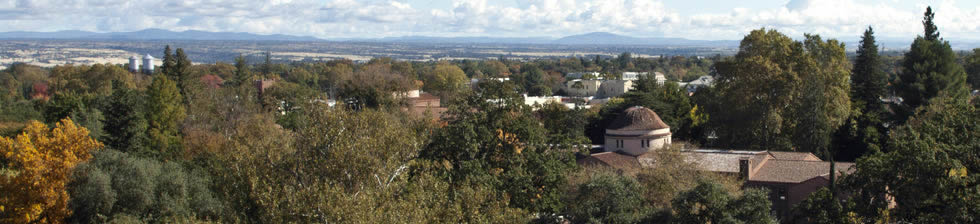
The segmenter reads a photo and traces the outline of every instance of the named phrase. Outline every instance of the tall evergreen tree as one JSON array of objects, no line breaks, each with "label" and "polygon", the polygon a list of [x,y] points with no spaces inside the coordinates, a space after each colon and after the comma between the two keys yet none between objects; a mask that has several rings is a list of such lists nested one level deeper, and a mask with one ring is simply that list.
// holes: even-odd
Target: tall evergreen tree
[{"label": "tall evergreen tree", "polygon": [[271,57],[271,53],[267,51],[264,55],[264,63],[262,67],[263,76],[269,76],[272,72],[272,66]]},{"label": "tall evergreen tree", "polygon": [[954,98],[965,98],[968,94],[966,83],[966,74],[962,66],[956,63],[956,56],[948,42],[940,38],[936,26],[932,23],[933,15],[931,8],[927,8],[923,23],[925,30],[924,36],[917,37],[911,46],[910,51],[905,54],[902,71],[899,76],[900,81],[896,87],[900,96],[904,99],[904,103],[899,120],[903,122],[906,118],[914,113],[915,109],[927,103],[942,92]]},{"label": "tall evergreen tree", "polygon": [[235,58],[235,63],[234,65],[236,69],[234,74],[235,76],[235,83],[239,85],[244,85],[248,83],[252,78],[252,74],[248,67],[248,63],[245,57],[240,55]]},{"label": "tall evergreen tree", "polygon": [[148,136],[150,139],[151,150],[158,150],[158,156],[165,158],[172,158],[176,156],[180,149],[179,125],[184,120],[185,114],[185,109],[182,103],[182,97],[174,81],[162,75],[156,75],[147,90],[147,106]]},{"label": "tall evergreen tree", "polygon": [[170,77],[175,80],[180,91],[182,95],[187,95],[187,91],[188,85],[191,79],[190,74],[190,67],[192,64],[191,60],[188,57],[184,52],[182,48],[177,48],[176,53],[175,62],[175,66],[173,70],[173,76]]},{"label": "tall evergreen tree", "polygon": [[863,105],[863,111],[879,111],[883,109],[883,105],[879,102],[879,97],[887,96],[887,75],[884,71],[882,62],[878,54],[878,47],[874,35],[873,28],[869,26],[862,37],[860,48],[857,51],[857,55],[851,76],[852,84],[852,102],[857,105]]},{"label": "tall evergreen tree", "polygon": [[924,14],[923,22],[924,29],[925,39],[931,41],[935,41],[939,39],[939,34],[937,26],[933,22],[934,17],[934,13],[931,8],[932,7],[927,6],[926,12]]},{"label": "tall evergreen tree", "polygon": [[857,57],[851,74],[852,88],[851,94],[852,106],[852,115],[836,134],[835,144],[836,156],[842,160],[850,161],[859,157],[870,151],[879,151],[887,139],[887,128],[884,126],[889,113],[886,109],[884,104],[880,102],[879,97],[887,95],[887,75],[883,70],[883,65],[878,54],[878,49],[872,29],[869,25],[862,38],[860,47],[857,51]]},{"label": "tall evergreen tree", "polygon": [[972,54],[966,58],[965,63],[966,70],[968,74],[968,82],[972,87],[972,89],[980,89],[980,48],[974,48]]},{"label": "tall evergreen tree", "polygon": [[146,134],[147,130],[147,122],[145,118],[144,105],[145,98],[141,92],[116,85],[116,88],[108,98],[106,104],[102,109],[106,118],[103,129],[107,135],[100,139],[107,147],[130,153],[144,154],[146,148],[147,140]]},{"label": "tall evergreen tree", "polygon": [[174,70],[176,66],[176,63],[175,58],[169,45],[166,45],[164,52],[164,56],[161,68],[161,73],[169,77],[174,77]]}]

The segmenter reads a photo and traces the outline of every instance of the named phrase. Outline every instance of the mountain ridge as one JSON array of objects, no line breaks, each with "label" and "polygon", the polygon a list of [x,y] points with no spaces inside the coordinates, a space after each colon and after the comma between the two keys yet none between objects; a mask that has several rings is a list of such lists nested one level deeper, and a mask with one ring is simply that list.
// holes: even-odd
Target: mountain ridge
[{"label": "mountain ridge", "polygon": [[104,40],[244,40],[267,41],[321,41],[322,39],[309,36],[299,36],[276,34],[265,35],[242,32],[213,32],[196,30],[174,31],[153,28],[129,32],[108,32],[104,33],[74,30],[67,30],[51,32],[30,32],[22,31],[0,32],[0,39],[81,39]]}]

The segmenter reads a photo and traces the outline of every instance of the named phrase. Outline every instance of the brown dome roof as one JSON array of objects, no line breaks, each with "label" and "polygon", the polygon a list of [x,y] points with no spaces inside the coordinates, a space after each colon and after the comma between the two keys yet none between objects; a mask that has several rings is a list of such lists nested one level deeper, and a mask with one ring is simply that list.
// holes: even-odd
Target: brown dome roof
[{"label": "brown dome roof", "polygon": [[636,106],[629,108],[621,115],[614,120],[607,128],[607,130],[629,131],[644,130],[654,130],[668,128],[670,127],[663,122],[659,116],[653,111],[647,108],[640,106]]}]

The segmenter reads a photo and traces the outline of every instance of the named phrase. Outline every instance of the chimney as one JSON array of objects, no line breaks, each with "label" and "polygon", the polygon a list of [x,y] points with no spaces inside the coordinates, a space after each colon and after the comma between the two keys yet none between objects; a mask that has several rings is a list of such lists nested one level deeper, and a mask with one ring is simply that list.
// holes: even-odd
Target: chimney
[{"label": "chimney", "polygon": [[750,162],[749,157],[740,157],[739,160],[739,178],[747,181],[750,177],[750,170],[751,166]]}]

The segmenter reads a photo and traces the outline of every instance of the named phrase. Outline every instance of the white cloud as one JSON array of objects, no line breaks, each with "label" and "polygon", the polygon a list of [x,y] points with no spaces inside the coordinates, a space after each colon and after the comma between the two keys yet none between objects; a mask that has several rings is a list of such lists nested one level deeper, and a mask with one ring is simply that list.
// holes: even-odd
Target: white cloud
[{"label": "white cloud", "polygon": [[[587,32],[602,31],[639,36],[661,36],[700,39],[738,39],[750,30],[762,27],[775,28],[792,36],[800,36],[804,33],[816,33],[829,37],[856,38],[867,25],[873,25],[880,36],[911,37],[921,32],[922,4],[910,5],[891,0],[881,0],[874,2],[854,0],[792,0],[784,5],[757,6],[732,9],[726,12],[682,14],[667,6],[660,0],[522,0],[512,5],[503,5],[496,1],[480,0],[451,0],[449,5],[425,8],[410,0],[189,0],[182,1],[156,0],[133,1],[116,0],[0,0],[0,31],[28,30],[43,31],[74,29],[94,31],[128,31],[152,28],[179,30],[196,29],[200,30],[307,35],[322,37],[371,37],[411,35],[468,36],[562,36]],[[964,8],[962,2],[947,0],[932,6],[937,12],[936,21],[944,37],[976,39],[980,31],[980,7],[976,3]]]}]

